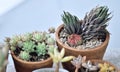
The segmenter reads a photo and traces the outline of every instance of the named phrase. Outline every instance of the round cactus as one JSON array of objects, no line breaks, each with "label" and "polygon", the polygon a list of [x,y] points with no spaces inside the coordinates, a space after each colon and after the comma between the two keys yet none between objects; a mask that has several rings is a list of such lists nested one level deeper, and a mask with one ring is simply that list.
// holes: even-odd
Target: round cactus
[{"label": "round cactus", "polygon": [[76,46],[81,44],[82,43],[82,39],[80,35],[75,34],[71,34],[70,37],[69,35],[67,41],[70,46]]}]

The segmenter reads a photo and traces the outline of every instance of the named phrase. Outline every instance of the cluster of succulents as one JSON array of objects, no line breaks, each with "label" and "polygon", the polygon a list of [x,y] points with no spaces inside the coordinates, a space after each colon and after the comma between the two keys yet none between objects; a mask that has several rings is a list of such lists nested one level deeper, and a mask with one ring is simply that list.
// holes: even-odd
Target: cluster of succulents
[{"label": "cluster of succulents", "polygon": [[0,43],[0,72],[5,72],[5,66],[7,65],[8,61],[7,62],[8,52],[9,48],[6,46]]},{"label": "cluster of succulents", "polygon": [[115,72],[115,68],[114,67],[109,65],[110,64],[104,63],[102,64],[101,62],[98,66],[100,67],[100,71],[98,72]]},{"label": "cluster of succulents", "polygon": [[72,65],[76,67],[75,72],[80,72],[78,71],[83,72],[116,72],[115,68],[107,63],[100,63],[94,62],[96,63],[91,62],[90,60],[86,61],[86,56],[83,56],[83,58],[80,54],[78,57],[72,59],[74,60],[71,61]]},{"label": "cluster of succulents", "polygon": [[36,61],[43,60],[49,57],[48,51],[49,47],[55,47],[55,42],[54,38],[51,37],[50,33],[45,32],[41,32],[35,31],[37,32],[28,33],[21,35],[17,35],[11,38],[6,38],[6,42],[10,48],[13,53],[14,51],[14,54],[20,58],[20,59],[28,61]]},{"label": "cluster of succulents", "polygon": [[[109,16],[111,15],[111,12],[108,12],[109,8],[106,6],[97,6],[97,7],[92,9],[91,11],[86,14],[83,20],[79,20],[78,17],[73,15],[68,12],[64,12],[63,16],[62,14],[62,19],[64,23],[64,27],[63,31],[60,31],[63,33],[60,33],[60,38],[63,43],[66,43],[67,42],[68,45],[74,47],[85,44],[89,41],[89,42],[93,42],[90,40],[94,39],[99,42],[100,42],[101,45],[101,42],[100,41],[104,42],[104,41],[106,37],[106,32],[107,34],[106,28],[108,24],[108,21],[113,17]],[[96,46],[95,44],[94,47]],[[73,37],[74,35],[74,39]],[[99,45],[98,43],[97,45]],[[85,47],[84,49],[86,49]],[[66,39],[66,42],[65,41]]]},{"label": "cluster of succulents", "polygon": [[74,58],[74,56],[68,56],[64,57],[65,51],[65,49],[63,47],[62,50],[59,52],[57,48],[58,47],[54,48],[51,48],[49,51],[49,53],[53,61],[56,65],[55,72],[59,72],[59,66],[60,62],[66,62]]}]

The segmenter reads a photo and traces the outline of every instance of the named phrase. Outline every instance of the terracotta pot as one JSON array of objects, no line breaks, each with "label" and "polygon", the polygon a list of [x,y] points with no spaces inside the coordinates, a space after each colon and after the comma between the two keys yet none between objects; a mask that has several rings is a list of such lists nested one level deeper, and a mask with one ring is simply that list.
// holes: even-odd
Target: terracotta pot
[{"label": "terracotta pot", "polygon": [[31,72],[36,69],[43,68],[52,67],[53,62],[52,64],[52,58],[49,58],[43,61],[35,62],[30,62],[24,61],[15,56],[13,52],[11,54],[15,65],[16,71],[17,72]]},{"label": "terracotta pot", "polygon": [[93,64],[94,63],[100,63],[104,64],[105,63],[109,64],[109,65],[114,67],[116,71],[117,72],[119,72],[118,68],[111,63],[107,61],[103,60],[91,60]]},{"label": "terracotta pot", "polygon": [[[102,59],[106,50],[109,40],[110,36],[109,38],[109,33],[107,33],[106,38],[106,40],[101,44],[103,45],[98,46],[95,48],[90,49],[86,50],[78,50],[64,44],[60,41],[59,33],[60,33],[64,26],[63,24],[61,25],[57,28],[57,29],[55,33],[55,37],[56,37],[57,44],[60,50],[63,48],[65,48],[65,54],[66,56],[71,55],[78,57],[76,56],[80,55],[88,57],[87,58],[87,60],[94,59]],[[67,70],[71,71],[71,68],[72,70],[75,69],[70,67],[73,65],[72,64],[68,62],[64,63],[63,64],[64,68],[68,69]]]}]

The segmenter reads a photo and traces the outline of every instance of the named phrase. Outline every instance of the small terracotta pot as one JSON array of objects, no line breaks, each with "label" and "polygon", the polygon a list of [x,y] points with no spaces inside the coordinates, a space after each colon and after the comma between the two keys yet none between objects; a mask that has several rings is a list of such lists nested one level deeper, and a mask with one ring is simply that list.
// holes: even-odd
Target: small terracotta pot
[{"label": "small terracotta pot", "polygon": [[35,62],[30,62],[24,61],[15,56],[13,52],[11,54],[15,65],[16,71],[17,72],[31,72],[36,69],[43,68],[52,67],[53,61],[52,63],[52,58],[49,58],[43,61]]},{"label": "small terracotta pot", "polygon": [[[60,39],[59,35],[64,26],[63,24],[61,25],[57,28],[57,29],[55,33],[55,37],[56,37],[57,44],[60,50],[63,48],[65,48],[65,54],[66,56],[70,55],[78,57],[76,56],[80,55],[88,57],[87,58],[87,60],[94,59],[103,59],[104,54],[106,50],[109,40],[110,36],[109,38],[109,33],[107,33],[105,41],[101,44],[103,45],[98,46],[95,48],[84,50],[78,50],[64,44],[62,44],[64,43],[60,41]],[[65,62],[67,63],[63,63],[64,68],[70,71],[71,71],[71,68],[73,70],[75,68],[70,67],[73,65],[69,62]]]},{"label": "small terracotta pot", "polygon": [[103,60],[91,60],[93,64],[94,63],[100,63],[104,64],[105,63],[109,64],[109,65],[114,67],[116,71],[117,72],[119,72],[118,68],[111,63],[107,61]]}]

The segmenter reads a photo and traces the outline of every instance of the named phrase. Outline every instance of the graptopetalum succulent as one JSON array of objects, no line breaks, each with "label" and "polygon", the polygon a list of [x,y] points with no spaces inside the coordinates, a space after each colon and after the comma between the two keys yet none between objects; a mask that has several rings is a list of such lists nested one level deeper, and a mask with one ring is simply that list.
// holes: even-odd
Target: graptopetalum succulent
[{"label": "graptopetalum succulent", "polygon": [[93,71],[94,72],[98,72],[99,68],[98,65],[93,65],[91,61],[89,60],[86,62],[82,63],[82,67],[84,67],[85,68],[85,72],[89,72]]},{"label": "graptopetalum succulent", "polygon": [[50,55],[53,60],[53,61],[56,65],[55,71],[53,72],[59,72],[59,66],[60,62],[66,62],[74,58],[74,56],[68,56],[64,57],[65,51],[65,49],[63,47],[62,50],[60,52],[56,49],[58,48],[52,48],[53,50],[50,49],[49,52]]},{"label": "graptopetalum succulent", "polygon": [[74,59],[70,62],[76,67],[75,72],[79,72],[77,71],[82,67],[82,63],[85,63],[86,59],[86,56],[82,57],[81,55],[77,56],[79,57],[73,58]]},{"label": "graptopetalum succulent", "polygon": [[[92,39],[101,39],[103,42],[106,36],[106,33],[107,31],[106,31],[106,27],[107,27],[108,21],[113,17],[110,17],[111,14],[111,12],[110,13],[108,12],[109,8],[107,6],[98,6],[95,8],[92,9],[91,11],[85,15],[85,16],[83,20],[80,20],[77,18],[77,16],[72,15],[69,12],[66,12],[64,11],[64,14],[62,15],[62,19],[64,23],[64,28],[66,33],[70,35],[70,36],[68,36],[68,38],[67,38],[69,41],[67,41],[68,42],[68,44],[73,44],[74,46],[76,46],[81,44]],[[74,36],[77,36],[77,37],[74,37],[75,38],[75,40],[72,38],[72,40],[70,40],[71,37],[69,37],[74,35]],[[76,38],[77,38],[78,40],[77,40],[77,42],[76,42]],[[74,40],[74,42],[76,42],[76,43],[73,43],[73,40]],[[77,35],[79,35],[79,37]],[[80,39],[78,39],[78,38],[80,38]],[[76,43],[78,43],[77,45]],[[78,41],[81,40],[81,41]],[[80,42],[80,43],[79,43]]]},{"label": "graptopetalum succulent", "polygon": [[54,38],[51,37],[50,33],[44,32],[40,32],[36,31],[31,33],[26,33],[22,35],[17,35],[11,38],[6,38],[6,42],[9,46],[9,47],[14,54],[23,60],[30,61],[38,61],[43,60],[49,57],[48,50],[49,48],[57,46],[55,45],[55,41]]}]

